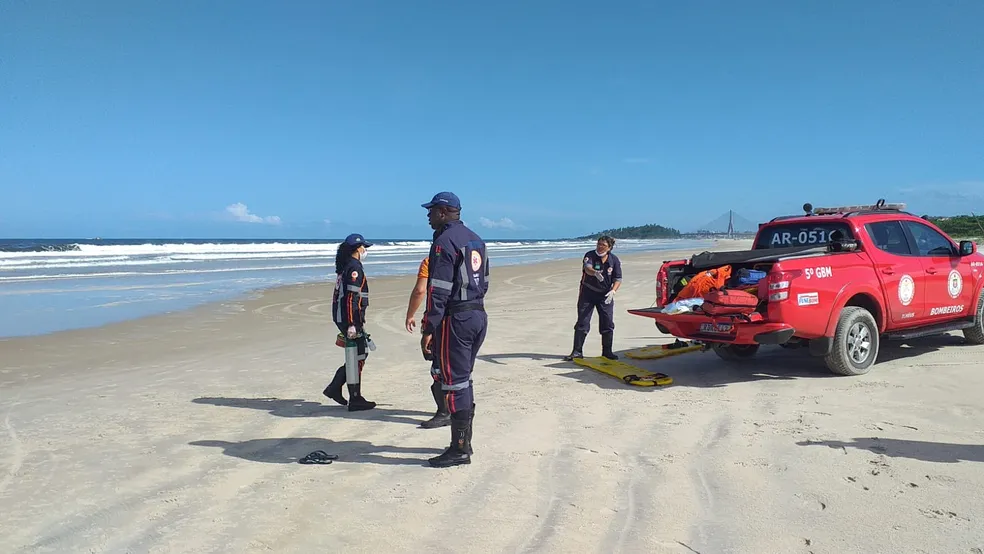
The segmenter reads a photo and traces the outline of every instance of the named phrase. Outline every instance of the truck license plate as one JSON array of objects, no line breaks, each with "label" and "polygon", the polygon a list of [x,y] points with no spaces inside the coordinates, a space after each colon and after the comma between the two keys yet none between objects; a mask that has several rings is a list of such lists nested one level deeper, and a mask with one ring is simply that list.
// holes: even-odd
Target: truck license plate
[{"label": "truck license plate", "polygon": [[733,328],[733,324],[723,323],[717,323],[709,322],[707,323],[702,323],[700,326],[700,332],[708,333],[723,334],[730,333]]}]

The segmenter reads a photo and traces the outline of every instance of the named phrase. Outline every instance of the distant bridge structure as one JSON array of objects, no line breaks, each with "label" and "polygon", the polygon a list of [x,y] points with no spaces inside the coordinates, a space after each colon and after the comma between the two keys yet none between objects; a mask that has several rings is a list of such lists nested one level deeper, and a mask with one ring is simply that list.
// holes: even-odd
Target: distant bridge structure
[{"label": "distant bridge structure", "polygon": [[747,219],[732,210],[730,210],[717,218],[702,225],[696,231],[686,234],[697,236],[725,236],[729,238],[744,237],[754,236],[758,229],[758,223]]}]

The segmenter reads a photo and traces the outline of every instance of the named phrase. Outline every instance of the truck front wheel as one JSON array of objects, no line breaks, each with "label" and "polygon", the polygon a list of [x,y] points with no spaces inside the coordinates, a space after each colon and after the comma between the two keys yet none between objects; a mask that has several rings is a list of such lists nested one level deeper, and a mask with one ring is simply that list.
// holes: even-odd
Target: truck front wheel
[{"label": "truck front wheel", "polygon": [[970,344],[975,345],[980,345],[984,344],[984,293],[982,293],[978,302],[973,326],[963,330],[966,341]]},{"label": "truck front wheel", "polygon": [[854,306],[848,306],[841,311],[833,339],[831,351],[825,358],[826,365],[832,372],[840,375],[851,376],[866,374],[877,358],[880,342],[880,337],[876,322],[873,316],[865,308]]}]

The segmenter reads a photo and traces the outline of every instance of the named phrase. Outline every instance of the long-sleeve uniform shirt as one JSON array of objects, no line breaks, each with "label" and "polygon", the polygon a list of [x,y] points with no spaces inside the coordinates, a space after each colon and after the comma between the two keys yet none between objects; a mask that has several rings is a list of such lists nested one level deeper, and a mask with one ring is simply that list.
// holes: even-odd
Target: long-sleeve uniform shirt
[{"label": "long-sleeve uniform shirt", "polygon": [[334,322],[341,327],[354,326],[361,331],[366,321],[366,310],[369,305],[369,288],[362,264],[358,259],[352,258],[346,264],[342,272],[338,276],[333,295],[332,309]]},{"label": "long-sleeve uniform shirt", "polygon": [[484,299],[489,287],[489,263],[485,242],[475,233],[459,221],[451,221],[435,234],[429,257],[428,270],[427,305],[421,328],[423,334],[433,334],[443,318],[447,315],[462,310],[484,308]]}]

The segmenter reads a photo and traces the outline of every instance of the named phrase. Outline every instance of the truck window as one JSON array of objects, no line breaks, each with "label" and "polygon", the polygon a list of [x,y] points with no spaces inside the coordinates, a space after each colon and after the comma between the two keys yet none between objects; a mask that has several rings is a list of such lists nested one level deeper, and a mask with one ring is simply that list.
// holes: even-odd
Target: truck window
[{"label": "truck window", "polygon": [[824,222],[818,223],[801,222],[797,223],[783,223],[770,225],[761,229],[757,240],[754,249],[765,249],[801,246],[824,245],[831,242],[832,238],[838,240],[854,240],[853,232],[847,224],[840,222]]},{"label": "truck window", "polygon": [[870,223],[865,226],[868,233],[876,248],[885,252],[895,255],[906,256],[912,255],[902,226],[899,221],[883,221],[881,222]]},{"label": "truck window", "polygon": [[944,257],[957,255],[957,251],[949,240],[938,232],[925,224],[913,221],[906,221],[905,223],[913,236],[920,256],[933,256]]}]

